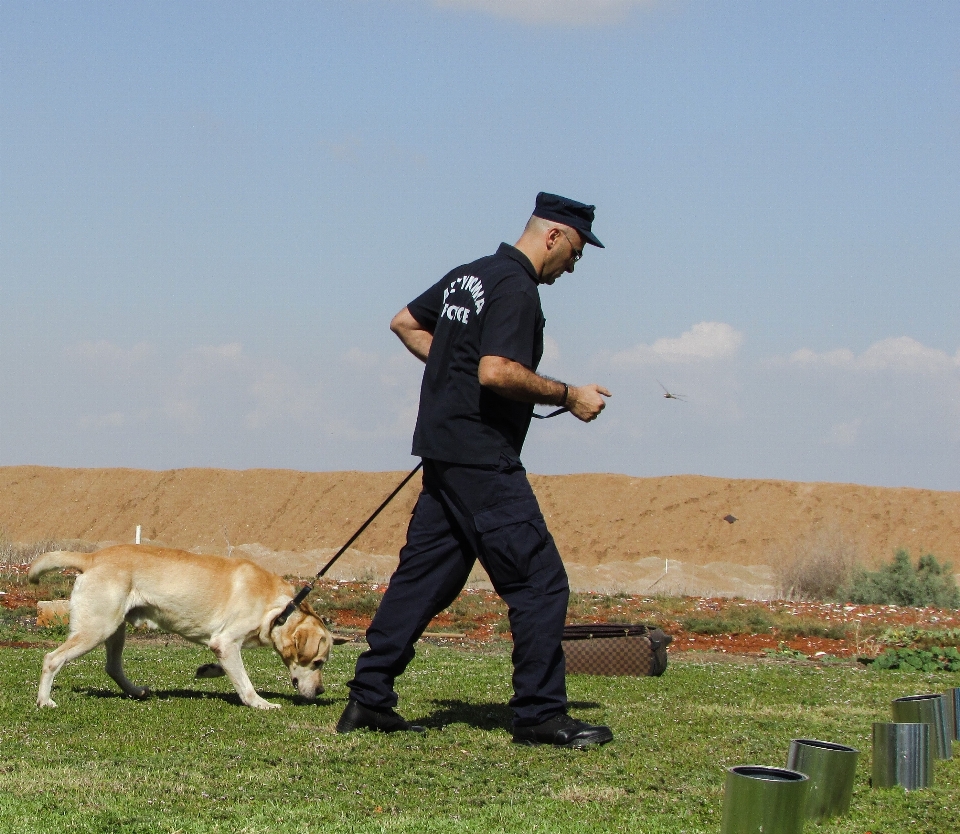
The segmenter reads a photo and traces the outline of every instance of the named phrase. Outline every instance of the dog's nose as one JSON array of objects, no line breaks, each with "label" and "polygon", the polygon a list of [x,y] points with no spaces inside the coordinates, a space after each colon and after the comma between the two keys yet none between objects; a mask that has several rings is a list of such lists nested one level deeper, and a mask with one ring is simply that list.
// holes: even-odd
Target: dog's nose
[{"label": "dog's nose", "polygon": [[295,689],[298,689],[299,685],[299,681],[298,678],[292,678],[292,684]]}]

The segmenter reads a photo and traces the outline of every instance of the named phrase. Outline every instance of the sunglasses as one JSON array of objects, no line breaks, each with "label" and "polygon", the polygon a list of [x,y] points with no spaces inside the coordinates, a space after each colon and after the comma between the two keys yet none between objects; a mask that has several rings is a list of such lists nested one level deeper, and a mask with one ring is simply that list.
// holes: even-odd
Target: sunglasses
[{"label": "sunglasses", "polygon": [[577,250],[572,241],[566,233],[562,229],[558,229],[564,236],[567,240],[571,247],[573,255],[574,264],[581,259],[583,253],[583,249]]}]

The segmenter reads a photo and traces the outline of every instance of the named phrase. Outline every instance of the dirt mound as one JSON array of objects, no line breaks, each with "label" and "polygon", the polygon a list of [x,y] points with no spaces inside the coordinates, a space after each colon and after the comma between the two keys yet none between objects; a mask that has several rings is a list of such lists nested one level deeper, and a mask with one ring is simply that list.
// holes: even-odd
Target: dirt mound
[{"label": "dirt mound", "polygon": [[[898,546],[960,565],[960,493],[836,484],[681,476],[638,478],[616,475],[531,476],[545,516],[567,564],[574,587],[582,589],[730,594],[764,597],[772,594],[772,565],[818,531],[831,531],[853,545],[868,566],[887,562]],[[160,472],[124,469],[70,469],[39,467],[0,467],[0,532],[11,541],[70,538],[96,542],[132,541],[139,524],[144,540],[208,552],[250,555],[281,572],[311,575],[352,534],[403,477],[403,472],[301,472],[286,470],[245,470],[184,469]],[[333,576],[382,578],[392,570],[419,487],[416,478],[367,530]]]}]

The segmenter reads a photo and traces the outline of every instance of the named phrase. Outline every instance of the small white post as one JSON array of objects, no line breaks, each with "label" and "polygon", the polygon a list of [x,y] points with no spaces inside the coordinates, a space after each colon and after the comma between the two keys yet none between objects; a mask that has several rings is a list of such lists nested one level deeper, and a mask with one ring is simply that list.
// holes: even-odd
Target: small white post
[{"label": "small white post", "polygon": [[141,543],[141,525],[137,525],[136,528],[135,544],[140,545]]}]

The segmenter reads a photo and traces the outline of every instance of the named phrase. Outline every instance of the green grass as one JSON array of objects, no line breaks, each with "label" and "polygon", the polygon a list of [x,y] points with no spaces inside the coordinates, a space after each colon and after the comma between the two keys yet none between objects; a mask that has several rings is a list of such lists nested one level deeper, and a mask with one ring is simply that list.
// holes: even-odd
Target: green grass
[{"label": "green grass", "polygon": [[509,658],[505,651],[476,653],[424,644],[400,686],[403,713],[431,728],[423,735],[334,734],[358,646],[339,647],[327,671],[328,692],[315,704],[297,703],[278,657],[263,649],[244,653],[258,691],[284,707],[270,713],[241,708],[226,679],[193,681],[193,668],[210,659],[209,651],[180,645],[131,645],[126,652],[128,674],[158,693],[150,702],[124,700],[104,673],[102,649],[64,668],[54,688],[57,710],[38,710],[34,706],[42,649],[0,650],[0,831],[33,832],[454,832],[718,832],[726,766],[750,763],[783,765],[791,737],[811,737],[855,745],[863,751],[851,816],[811,829],[829,832],[942,832],[960,830],[960,760],[937,763],[935,789],[911,793],[869,789],[870,722],[888,719],[891,698],[960,686],[960,674],[895,673],[781,662],[754,664],[673,662],[661,679],[570,677],[568,685],[574,715],[614,727],[615,742],[597,750],[567,751],[511,745],[509,731]]}]

